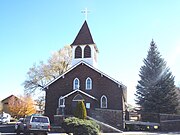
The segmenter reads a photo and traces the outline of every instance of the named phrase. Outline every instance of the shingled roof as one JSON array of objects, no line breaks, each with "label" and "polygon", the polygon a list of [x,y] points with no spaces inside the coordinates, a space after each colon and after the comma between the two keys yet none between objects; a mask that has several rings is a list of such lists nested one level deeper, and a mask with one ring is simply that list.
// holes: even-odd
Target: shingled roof
[{"label": "shingled roof", "polygon": [[80,30],[74,41],[71,45],[80,45],[91,44],[95,44],[92,37],[88,26],[86,21],[85,21]]}]

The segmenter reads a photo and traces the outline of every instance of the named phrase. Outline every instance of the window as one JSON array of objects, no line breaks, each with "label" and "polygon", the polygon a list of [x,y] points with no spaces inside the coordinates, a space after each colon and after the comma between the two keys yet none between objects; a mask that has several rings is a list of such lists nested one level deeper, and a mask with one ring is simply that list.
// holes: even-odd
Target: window
[{"label": "window", "polygon": [[86,103],[86,108],[89,109],[90,109],[90,103]]},{"label": "window", "polygon": [[91,78],[88,77],[86,80],[86,89],[88,90],[92,89],[92,82]]},{"label": "window", "polygon": [[77,78],[75,78],[73,82],[73,88],[74,90],[79,89],[80,85],[79,79]]},{"label": "window", "polygon": [[82,58],[82,50],[80,46],[77,46],[75,50],[75,58]]},{"label": "window", "polygon": [[48,119],[43,117],[33,117],[32,120],[32,122],[45,123],[49,123]]},{"label": "window", "polygon": [[59,99],[59,107],[65,107],[65,99],[61,97]]},{"label": "window", "polygon": [[107,108],[107,98],[104,94],[101,98],[101,108]]},{"label": "window", "polygon": [[91,48],[87,45],[84,49],[84,58],[91,58]]}]

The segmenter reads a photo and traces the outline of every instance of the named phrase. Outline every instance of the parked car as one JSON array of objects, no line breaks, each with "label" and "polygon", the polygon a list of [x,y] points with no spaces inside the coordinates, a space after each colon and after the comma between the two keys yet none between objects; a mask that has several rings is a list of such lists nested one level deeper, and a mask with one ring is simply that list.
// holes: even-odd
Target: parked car
[{"label": "parked car", "polygon": [[17,134],[20,134],[22,131],[24,134],[28,134],[32,133],[36,134],[40,133],[46,135],[47,135],[50,130],[50,122],[48,117],[44,116],[34,115],[30,115],[32,116],[28,116],[23,119],[24,120],[20,119],[22,120],[19,119],[19,123],[18,121],[15,125],[15,130]]},{"label": "parked car", "polygon": [[10,122],[11,116],[10,114],[3,112],[4,113],[0,114],[0,124],[5,124],[9,122]]},{"label": "parked car", "polygon": [[15,127],[15,131],[18,135],[19,134],[22,132],[23,132],[24,128],[24,124],[23,121],[24,123],[24,118],[21,118],[16,122]]}]

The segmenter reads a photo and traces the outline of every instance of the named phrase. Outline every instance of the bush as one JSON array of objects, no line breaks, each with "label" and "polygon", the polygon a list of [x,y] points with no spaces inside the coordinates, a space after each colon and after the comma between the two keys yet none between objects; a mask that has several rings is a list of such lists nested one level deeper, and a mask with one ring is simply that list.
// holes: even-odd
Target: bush
[{"label": "bush", "polygon": [[62,128],[64,129],[66,133],[73,133],[73,135],[98,135],[100,129],[99,125],[95,122],[91,120],[80,119],[73,117],[68,117],[70,118],[66,118],[62,124]]},{"label": "bush", "polygon": [[74,114],[75,117],[82,119],[86,119],[87,115],[86,109],[83,101],[78,101]]}]

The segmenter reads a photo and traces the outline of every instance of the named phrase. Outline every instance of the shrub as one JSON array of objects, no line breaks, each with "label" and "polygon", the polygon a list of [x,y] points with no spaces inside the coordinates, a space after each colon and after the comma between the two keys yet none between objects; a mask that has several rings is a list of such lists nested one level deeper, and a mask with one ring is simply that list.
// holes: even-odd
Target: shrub
[{"label": "shrub", "polygon": [[83,101],[78,101],[74,114],[75,117],[82,119],[86,119],[87,115],[86,109]]},{"label": "shrub", "polygon": [[73,135],[98,135],[100,129],[99,125],[95,122],[91,120],[80,119],[73,117],[68,117],[70,118],[66,118],[62,124],[62,128],[64,129],[66,133],[73,133]]}]

